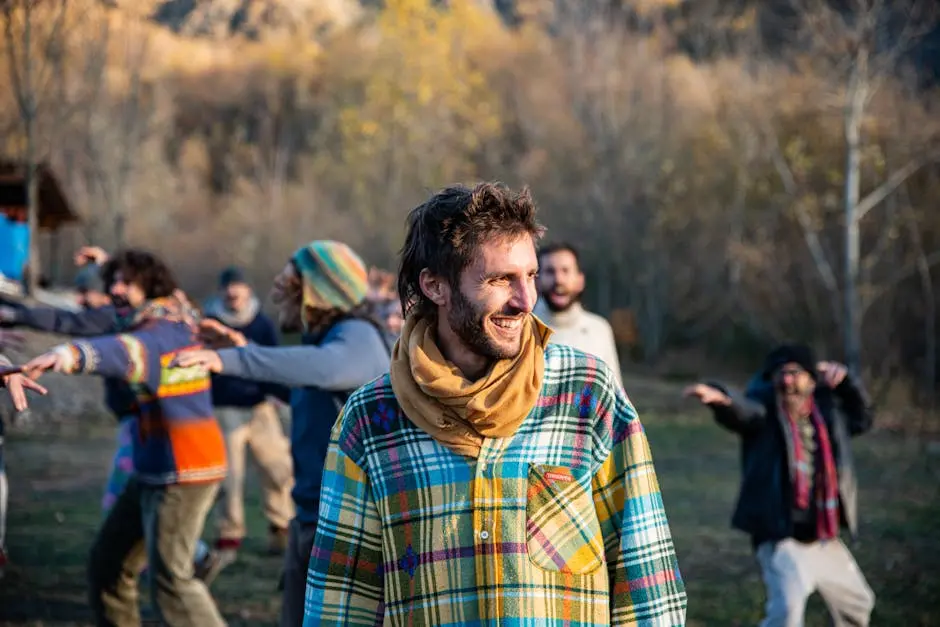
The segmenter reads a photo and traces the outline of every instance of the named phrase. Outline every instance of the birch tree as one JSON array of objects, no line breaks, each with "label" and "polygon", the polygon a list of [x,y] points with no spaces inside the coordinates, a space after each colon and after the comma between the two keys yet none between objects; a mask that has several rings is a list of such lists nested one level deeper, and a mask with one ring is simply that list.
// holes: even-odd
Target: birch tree
[{"label": "birch tree", "polygon": [[[803,15],[803,41],[817,58],[827,63],[827,70],[841,88],[839,92],[845,151],[843,174],[842,326],[845,361],[852,372],[857,374],[861,367],[861,342],[863,317],[866,304],[859,291],[863,258],[861,250],[861,226],[867,215],[879,205],[924,164],[938,159],[937,152],[920,154],[892,172],[863,197],[863,155],[865,144],[864,130],[868,105],[882,85],[896,76],[906,53],[937,22],[932,3],[925,0],[902,2],[883,0],[850,0],[836,8],[824,0],[797,0],[794,5]],[[811,244],[819,268],[832,268],[829,260],[824,261]]]}]

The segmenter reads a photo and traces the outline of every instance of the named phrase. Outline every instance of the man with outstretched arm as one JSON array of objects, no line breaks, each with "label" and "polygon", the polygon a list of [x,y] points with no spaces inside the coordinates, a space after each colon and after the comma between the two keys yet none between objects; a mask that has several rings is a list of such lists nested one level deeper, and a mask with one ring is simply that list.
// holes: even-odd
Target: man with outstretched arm
[{"label": "man with outstretched arm", "polygon": [[[283,331],[302,330],[302,345],[271,347],[250,343],[238,348],[196,351],[182,354],[175,360],[182,367],[200,366],[214,373],[223,373],[251,380],[278,384],[294,388],[292,396],[291,446],[294,474],[293,496],[297,515],[290,524],[283,579],[283,599],[280,623],[282,627],[302,627],[306,573],[320,506],[322,472],[331,429],[341,408],[352,391],[389,370],[389,356],[382,326],[371,317],[366,297],[368,290],[367,269],[361,258],[347,245],[334,241],[318,240],[298,249],[274,281],[273,299],[279,308],[279,321]],[[212,562],[207,567],[210,579],[219,562]]]},{"label": "man with outstretched arm", "polygon": [[227,468],[223,437],[212,411],[209,375],[204,370],[173,368],[170,364],[178,352],[200,348],[195,337],[196,314],[179,297],[174,277],[163,261],[145,250],[127,250],[109,259],[104,271],[112,297],[133,304],[133,317],[122,322],[124,332],[61,344],[27,363],[23,369],[34,378],[51,369],[64,374],[90,374],[123,379],[135,395],[134,416],[129,420],[134,472],[106,516],[91,549],[88,572],[90,604],[96,625],[122,627],[140,624],[137,579],[145,564],[149,567],[148,585],[151,599],[161,620],[172,627],[220,627],[225,624],[206,586],[193,576],[193,554]]},{"label": "man with outstretched arm", "polygon": [[751,381],[746,397],[719,383],[697,383],[684,391],[711,409],[717,422],[741,437],[743,478],[732,525],[750,535],[767,592],[766,615],[761,627],[802,627],[806,600],[816,590],[824,598],[836,625],[868,626],[875,597],[848,548],[839,537],[844,526],[853,538],[858,533],[857,485],[850,439],[871,429],[874,409],[860,381],[848,375],[844,364],[816,361],[809,346],[789,344],[777,347],[766,358],[760,382]]}]

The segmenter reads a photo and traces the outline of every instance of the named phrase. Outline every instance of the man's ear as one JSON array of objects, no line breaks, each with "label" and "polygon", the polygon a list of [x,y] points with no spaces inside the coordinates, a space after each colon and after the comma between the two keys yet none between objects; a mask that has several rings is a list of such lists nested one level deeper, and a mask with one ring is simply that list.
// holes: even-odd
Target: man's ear
[{"label": "man's ear", "polygon": [[441,306],[445,305],[449,297],[449,287],[446,281],[441,277],[434,275],[426,268],[421,271],[419,278],[419,282],[420,288],[423,294],[436,305]]}]

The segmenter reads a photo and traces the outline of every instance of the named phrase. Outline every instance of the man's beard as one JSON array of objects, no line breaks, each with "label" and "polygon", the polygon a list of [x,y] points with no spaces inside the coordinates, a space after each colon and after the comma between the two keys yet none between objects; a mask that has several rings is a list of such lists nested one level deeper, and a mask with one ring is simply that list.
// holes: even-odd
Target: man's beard
[{"label": "man's beard", "polygon": [[810,400],[813,394],[814,389],[812,386],[807,389],[801,389],[796,385],[789,387],[782,384],[777,384],[777,393],[785,410],[792,416],[797,417],[802,417],[809,414]]},{"label": "man's beard", "polygon": [[127,299],[121,296],[112,296],[111,299],[112,306],[117,310],[121,312],[125,312],[131,310],[133,308]]},{"label": "man's beard", "polygon": [[278,322],[281,332],[290,334],[302,331],[301,317],[300,308],[286,312],[282,309],[278,314]]},{"label": "man's beard", "polygon": [[[499,345],[486,333],[485,326],[486,315],[478,310],[463,294],[460,290],[456,289],[452,291],[454,295],[453,306],[448,314],[448,323],[461,340],[472,350],[479,355],[494,360],[514,358],[518,355],[522,345],[521,336],[516,348],[507,348]],[[515,316],[525,313],[520,310],[506,310],[501,315],[510,316]]]},{"label": "man's beard", "polygon": [[568,293],[564,295],[568,297],[568,299],[565,304],[560,306],[554,303],[550,296],[554,293],[554,289],[550,291],[543,292],[539,295],[549,310],[554,313],[562,313],[567,311],[575,305],[580,302],[582,293]]}]

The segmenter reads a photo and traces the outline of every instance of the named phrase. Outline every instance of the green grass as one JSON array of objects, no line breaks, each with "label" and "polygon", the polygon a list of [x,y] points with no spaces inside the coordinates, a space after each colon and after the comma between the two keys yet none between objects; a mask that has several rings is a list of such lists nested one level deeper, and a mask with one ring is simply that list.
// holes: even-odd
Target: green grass
[{"label": "green grass", "polygon": [[[684,416],[682,420],[652,415],[644,419],[654,457],[689,599],[688,626],[732,626],[757,625],[761,619],[765,596],[750,544],[745,535],[730,528],[730,519],[739,486],[738,438],[707,421]],[[940,557],[940,500],[938,496],[939,460],[931,461],[923,457],[919,443],[879,431],[856,439],[854,448],[860,485],[861,538],[851,549],[877,597],[872,624],[911,627],[940,625],[940,574],[936,566]],[[826,612],[818,595],[812,596],[807,614],[807,627],[828,625]]]},{"label": "green grass", "polygon": [[[84,559],[100,518],[100,495],[113,444],[110,433],[87,436],[13,435],[8,438],[7,451],[11,489],[8,541],[13,566],[0,584],[0,624],[86,625],[89,617],[84,597]],[[643,414],[689,595],[688,626],[756,625],[760,619],[765,596],[747,538],[728,526],[739,480],[737,439],[713,424],[705,412],[678,406],[669,392],[655,405],[659,412]],[[880,431],[856,440],[855,449],[861,488],[862,539],[852,550],[878,598],[872,624],[909,627],[940,625],[940,539],[939,458],[925,459],[918,443]],[[223,572],[211,588],[231,625],[271,625],[280,609],[276,586],[280,560],[264,555],[266,527],[260,513],[256,485],[248,489],[250,536],[238,562]],[[807,627],[826,625],[823,604],[814,596],[808,609]],[[640,398],[650,405],[653,388]]]}]

